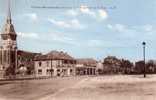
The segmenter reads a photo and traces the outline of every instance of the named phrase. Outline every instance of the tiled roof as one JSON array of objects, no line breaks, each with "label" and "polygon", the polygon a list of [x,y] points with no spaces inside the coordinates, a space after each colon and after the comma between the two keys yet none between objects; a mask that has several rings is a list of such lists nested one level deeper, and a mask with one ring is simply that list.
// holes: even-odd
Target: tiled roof
[{"label": "tiled roof", "polygon": [[74,58],[69,55],[68,54],[61,51],[52,51],[44,55],[40,55],[36,56],[34,60],[45,60],[52,59],[63,60],[61,59],[66,60],[74,60]]}]

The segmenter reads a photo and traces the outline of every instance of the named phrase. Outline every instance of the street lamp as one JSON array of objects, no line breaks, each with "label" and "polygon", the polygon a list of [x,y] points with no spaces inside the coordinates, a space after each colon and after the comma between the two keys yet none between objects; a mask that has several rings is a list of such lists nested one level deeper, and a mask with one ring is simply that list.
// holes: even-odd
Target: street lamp
[{"label": "street lamp", "polygon": [[142,42],[143,48],[143,53],[144,65],[144,79],[146,76],[146,70],[145,57],[145,50],[146,42]]}]

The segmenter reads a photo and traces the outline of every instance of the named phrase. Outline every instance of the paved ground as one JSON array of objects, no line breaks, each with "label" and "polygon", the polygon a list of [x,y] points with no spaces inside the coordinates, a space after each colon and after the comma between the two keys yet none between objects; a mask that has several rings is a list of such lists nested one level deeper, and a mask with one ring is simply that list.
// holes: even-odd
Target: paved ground
[{"label": "paved ground", "polygon": [[156,75],[151,75],[144,79],[142,76],[128,76],[124,75],[126,76],[108,76],[88,77],[72,77],[60,78],[56,78],[45,80],[25,81],[17,81],[11,84],[0,84],[0,96],[1,100],[156,100]]}]

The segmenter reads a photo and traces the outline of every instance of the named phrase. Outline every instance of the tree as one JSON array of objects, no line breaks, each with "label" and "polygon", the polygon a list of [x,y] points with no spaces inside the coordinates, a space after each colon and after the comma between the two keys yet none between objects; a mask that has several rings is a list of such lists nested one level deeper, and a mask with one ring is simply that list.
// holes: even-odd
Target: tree
[{"label": "tree", "polygon": [[121,62],[120,59],[119,59],[114,56],[109,56],[104,59],[104,64],[103,62],[104,66],[104,72],[108,74],[117,74],[121,73],[120,66]]},{"label": "tree", "polygon": [[129,60],[122,59],[121,62],[121,69],[124,75],[125,74],[130,74],[132,70],[133,66],[133,62],[132,64]]},{"label": "tree", "polygon": [[156,65],[155,64],[153,60],[149,60],[146,64],[147,73],[151,74],[155,72]]},{"label": "tree", "polygon": [[14,78],[15,74],[15,67],[13,66],[9,66],[6,70],[4,76],[10,78]]},{"label": "tree", "polygon": [[142,74],[144,71],[144,61],[141,60],[141,61],[136,62],[135,65],[135,73],[140,74]]}]

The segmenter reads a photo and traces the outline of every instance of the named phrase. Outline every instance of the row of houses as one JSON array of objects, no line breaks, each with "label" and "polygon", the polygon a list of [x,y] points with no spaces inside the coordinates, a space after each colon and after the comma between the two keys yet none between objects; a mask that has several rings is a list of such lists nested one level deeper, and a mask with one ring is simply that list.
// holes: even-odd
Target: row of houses
[{"label": "row of houses", "polygon": [[[85,75],[96,75],[97,73],[97,61],[93,59],[90,58],[76,59],[69,55],[69,54],[62,51],[52,51],[46,54],[34,53],[23,52],[21,50],[18,55],[18,72],[20,72],[20,68],[21,69],[25,70],[25,75],[26,74],[33,75],[36,77],[54,77],[58,76],[62,77],[66,76]],[[23,73],[24,71],[21,71]]]},{"label": "row of houses", "polygon": [[[103,59],[105,60],[101,61],[97,61],[93,59],[89,58],[77,59],[70,56],[69,54],[62,51],[52,51],[46,54],[34,53],[32,53],[21,51],[19,52],[18,53],[18,68],[21,69],[27,69],[27,74],[31,75],[35,75],[35,77],[45,77],[62,76],[60,77],[67,76],[73,76],[78,75],[76,76],[87,75],[94,75],[113,74],[142,74],[144,70],[144,63],[143,61],[139,61],[135,63],[130,62],[129,60],[121,59],[118,58],[114,56],[109,56]],[[156,64],[153,60],[146,62],[146,65],[147,73],[156,73]]]}]

